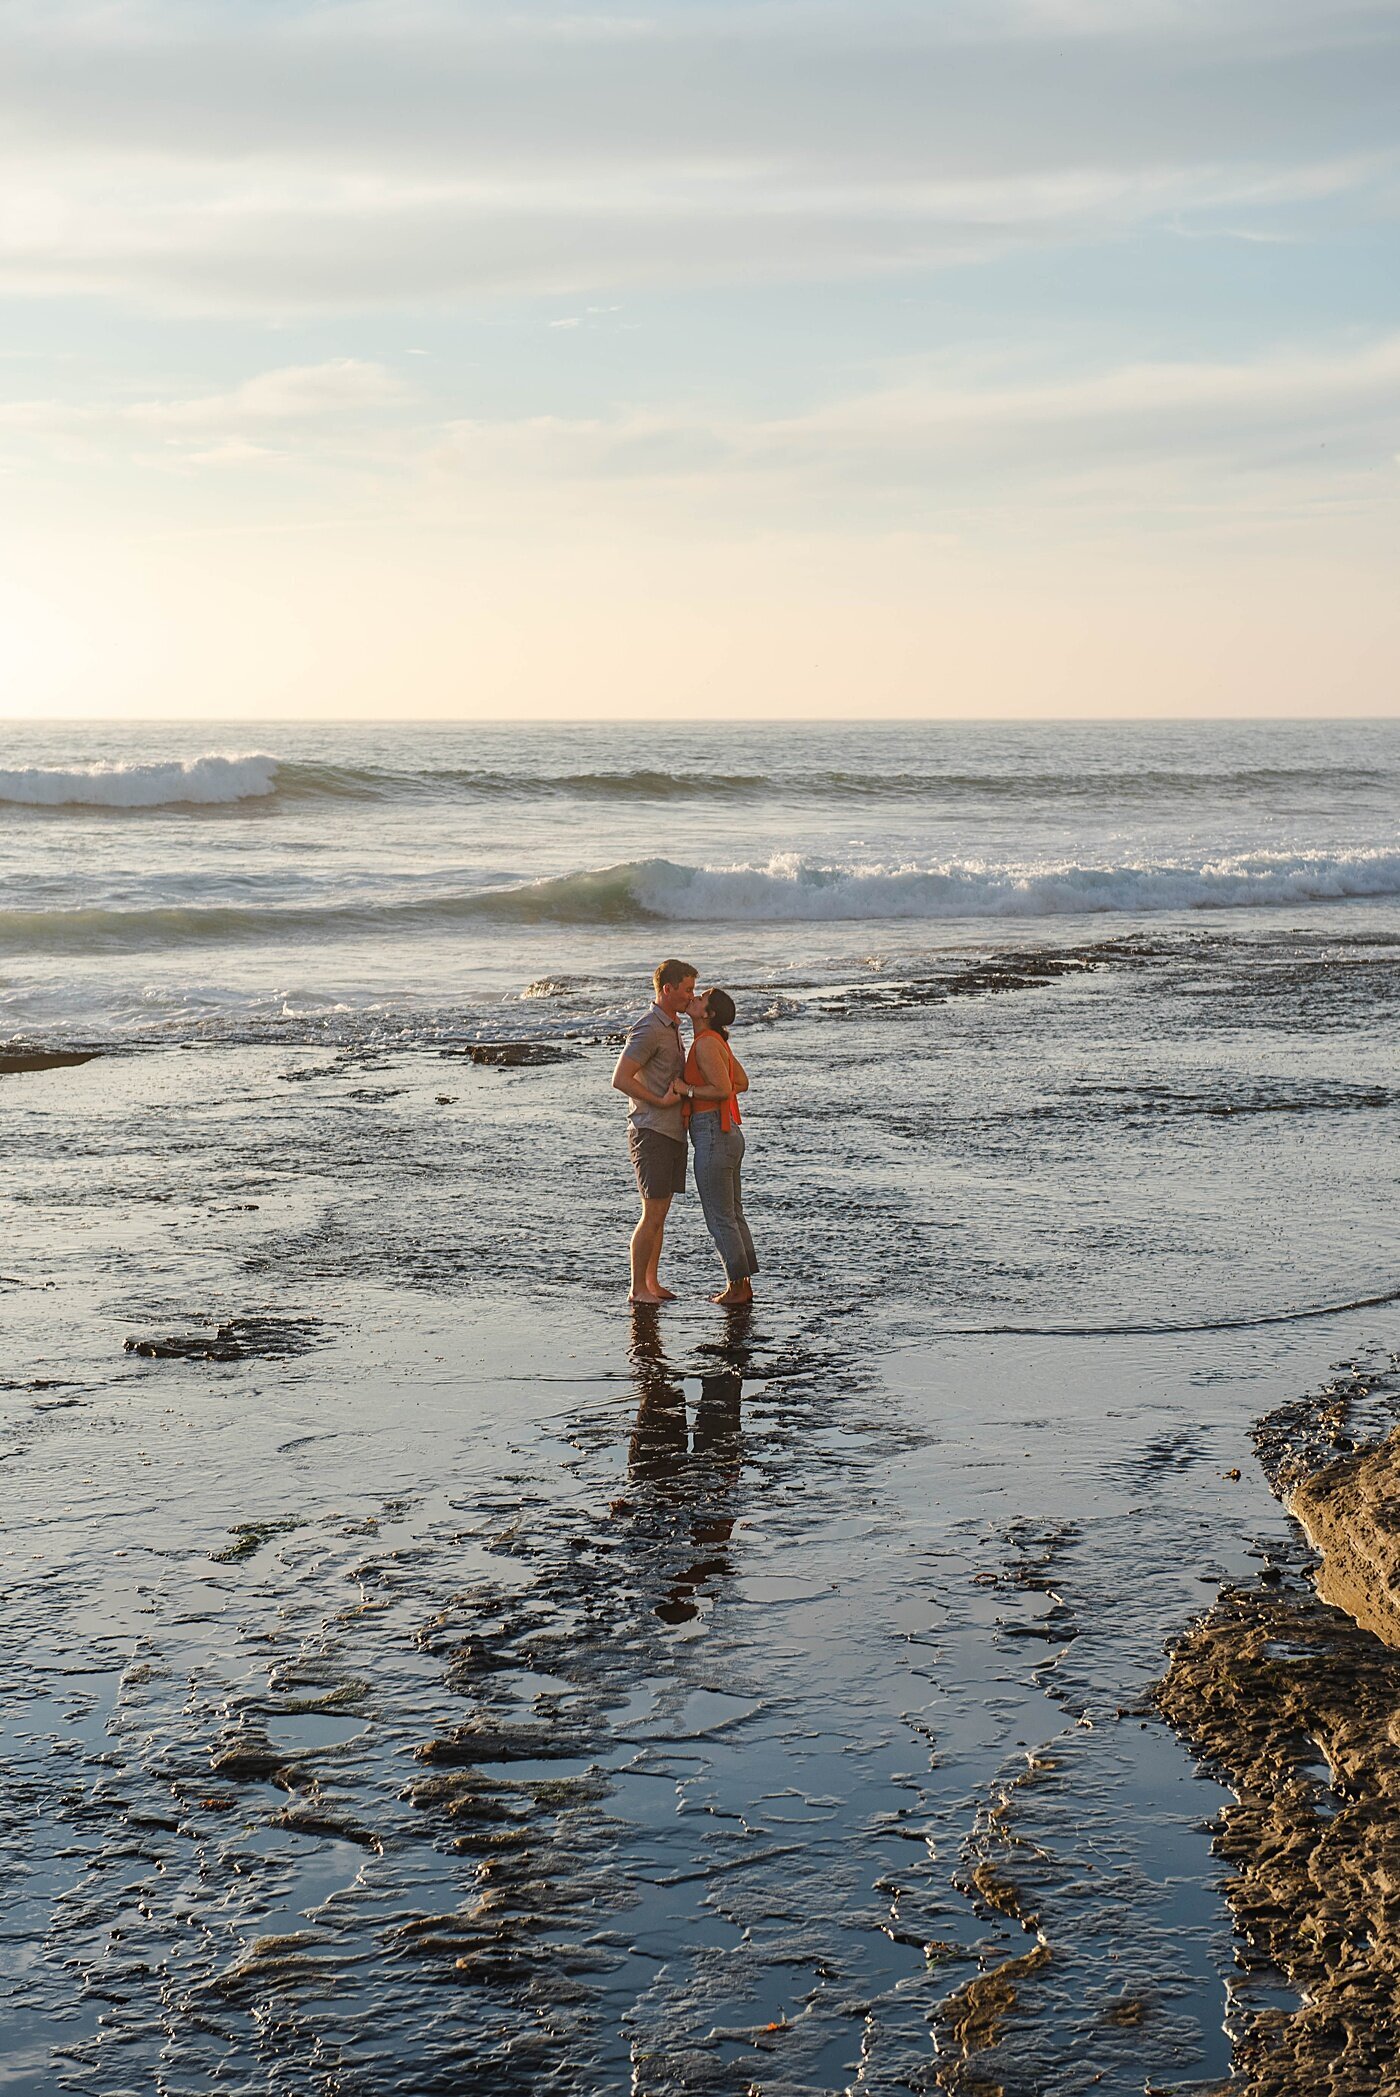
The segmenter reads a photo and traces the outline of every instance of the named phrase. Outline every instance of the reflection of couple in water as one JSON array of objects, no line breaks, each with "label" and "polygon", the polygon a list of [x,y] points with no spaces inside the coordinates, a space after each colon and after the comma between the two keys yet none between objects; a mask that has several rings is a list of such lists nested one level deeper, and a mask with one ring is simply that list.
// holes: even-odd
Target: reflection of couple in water
[{"label": "reflection of couple in water", "polygon": [[[728,1041],[737,1008],[728,993],[718,987],[697,995],[697,971],[687,963],[668,958],[654,973],[655,1001],[630,1030],[611,1083],[629,1098],[629,1144],[643,1211],[631,1240],[631,1302],[655,1306],[673,1299],[674,1293],[661,1285],[658,1274],[666,1218],[672,1198],[686,1187],[687,1131],[694,1150],[696,1184],[705,1221],[725,1270],[726,1287],[711,1300],[729,1307],[751,1302],[758,1261],[742,1205],[739,1176],[745,1147],[738,1096],[748,1090],[748,1077]],[[680,1038],[681,1018],[691,1021],[693,1036],[688,1054]]]},{"label": "reflection of couple in water", "polygon": [[739,1306],[728,1313],[724,1345],[709,1351],[717,1366],[703,1373],[692,1425],[688,1418],[683,1377],[665,1359],[655,1307],[637,1306],[632,1315],[631,1357],[638,1404],[627,1469],[637,1500],[627,1504],[640,1533],[655,1549],[664,1586],[653,1612],[669,1625],[694,1620],[705,1588],[733,1572],[729,1551],[735,1520],[734,1494],[742,1471],[741,1402],[750,1310]]}]

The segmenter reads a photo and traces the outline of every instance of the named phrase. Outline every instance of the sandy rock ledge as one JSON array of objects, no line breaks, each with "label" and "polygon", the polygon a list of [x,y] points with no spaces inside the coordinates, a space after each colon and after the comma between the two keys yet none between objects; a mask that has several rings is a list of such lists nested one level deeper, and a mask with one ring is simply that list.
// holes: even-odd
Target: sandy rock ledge
[{"label": "sandy rock ledge", "polygon": [[1270,2009],[1241,2019],[1231,2097],[1373,2097],[1400,2089],[1400,1647],[1400,1439],[1399,1434],[1298,1484],[1289,1502],[1322,1555],[1317,1594],[1288,1584],[1229,1590],[1179,1645],[1156,1695],[1164,1716],[1238,1795],[1220,1819],[1215,1847],[1233,1868],[1226,1890],[1242,1942],[1242,1963],[1284,1983],[1301,1997],[1296,2011]]},{"label": "sandy rock ledge", "polygon": [[1400,1432],[1356,1457],[1333,1464],[1299,1484],[1286,1502],[1322,1557],[1316,1583],[1320,1595],[1392,1647],[1400,1648],[1400,1436]]}]

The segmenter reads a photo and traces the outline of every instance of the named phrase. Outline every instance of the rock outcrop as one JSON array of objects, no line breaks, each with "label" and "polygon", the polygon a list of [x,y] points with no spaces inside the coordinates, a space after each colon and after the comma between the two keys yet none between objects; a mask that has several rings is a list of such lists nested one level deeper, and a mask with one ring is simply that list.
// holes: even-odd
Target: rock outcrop
[{"label": "rock outcrop", "polygon": [[1400,1436],[1398,1432],[1373,1448],[1324,1469],[1300,1483],[1288,1499],[1289,1510],[1302,1522],[1322,1560],[1316,1578],[1320,1595],[1392,1647],[1400,1648]]},{"label": "rock outcrop", "polygon": [[1263,2009],[1247,2017],[1237,2049],[1231,2097],[1371,2097],[1400,2088],[1400,1547],[1400,1439],[1399,1434],[1298,1481],[1288,1501],[1321,1553],[1314,1592],[1299,1582],[1228,1590],[1178,1647],[1156,1697],[1163,1714],[1238,1795],[1221,1817],[1215,1847],[1233,1868],[1226,1890],[1242,1943],[1241,1962],[1298,1994],[1297,2009]]}]

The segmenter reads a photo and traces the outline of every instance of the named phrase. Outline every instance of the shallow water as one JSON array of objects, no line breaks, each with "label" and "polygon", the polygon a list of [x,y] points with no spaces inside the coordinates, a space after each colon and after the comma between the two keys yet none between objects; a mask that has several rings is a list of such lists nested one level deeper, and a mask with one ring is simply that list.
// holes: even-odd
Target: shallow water
[{"label": "shallow water", "polygon": [[[10,1079],[7,1424],[7,1837],[29,1860],[5,1933],[21,1969],[9,2030],[19,2089],[457,2090],[465,2069],[503,2090],[958,2088],[964,2054],[949,2013],[968,1981],[1045,1943],[985,2054],[1009,2091],[1100,2089],[1133,2091],[1222,2073],[1232,1949],[1205,1826],[1220,1797],[1143,1706],[1167,1637],[1288,1535],[1249,1448],[1253,1418],[1395,1327],[1385,1310],[1222,1331],[1081,1337],[1055,1328],[1250,1319],[1379,1290],[1388,1242],[1387,1106],[1333,1109],[1299,1203],[1297,1115],[1146,1115],[1124,1143],[1119,1092],[1098,1092],[1086,1040],[1114,1071],[1146,1054],[1142,976],[1126,992],[1097,975],[1062,1072],[1047,1016],[1088,986],[970,997],[953,1008],[982,1095],[919,1103],[933,1133],[909,1133],[899,1036],[920,1014],[843,1021],[859,1104],[768,1160],[762,1109],[751,1120],[772,1305],[736,1322],[702,1305],[709,1260],[687,1209],[673,1232],[684,1307],[632,1323],[618,1297],[619,1224],[627,1199],[602,1047],[555,1069],[454,1071],[448,1109],[435,1054],[324,1060],[254,1048],[147,1053]],[[264,1350],[231,1362],[126,1354],[125,1338],[186,1334],[242,1314]],[[777,1121],[824,1040],[798,1023],[756,1036],[753,1058]],[[1024,1082],[1064,1114],[1015,1117],[992,1047],[1035,1009],[1043,1062]],[[1259,1092],[1259,1043],[1193,1044],[1191,1097]],[[579,1169],[507,1197],[527,1142]]]}]

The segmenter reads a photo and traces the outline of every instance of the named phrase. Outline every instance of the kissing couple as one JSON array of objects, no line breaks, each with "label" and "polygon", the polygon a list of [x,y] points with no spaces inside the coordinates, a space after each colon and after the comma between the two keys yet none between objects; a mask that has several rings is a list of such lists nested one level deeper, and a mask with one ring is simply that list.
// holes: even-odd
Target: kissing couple
[{"label": "kissing couple", "polygon": [[[667,958],[653,973],[655,1000],[630,1031],[610,1082],[629,1099],[629,1147],[643,1210],[631,1239],[631,1303],[657,1306],[675,1298],[657,1275],[671,1198],[685,1190],[688,1134],[695,1155],[695,1178],[705,1222],[725,1270],[726,1286],[710,1300],[728,1307],[751,1303],[758,1261],[742,1205],[739,1176],[745,1148],[738,1097],[750,1083],[728,1040],[737,1009],[729,993],[717,987],[698,995],[696,969],[686,962]],[[679,1032],[683,1017],[691,1022],[692,1040],[687,1053]]]}]

